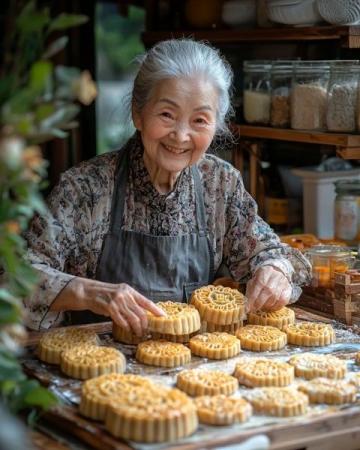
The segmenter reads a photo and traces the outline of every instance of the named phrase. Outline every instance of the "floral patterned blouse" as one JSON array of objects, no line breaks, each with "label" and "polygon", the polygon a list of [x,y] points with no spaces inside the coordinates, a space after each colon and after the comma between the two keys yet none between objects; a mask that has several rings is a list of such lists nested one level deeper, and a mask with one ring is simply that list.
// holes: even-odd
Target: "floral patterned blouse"
[{"label": "floral patterned blouse", "polygon": [[[64,313],[49,311],[49,307],[62,289],[76,276],[94,279],[104,237],[108,231],[116,168],[119,152],[115,151],[94,158],[66,171],[48,198],[48,212],[42,216],[35,216],[26,235],[29,247],[28,258],[40,275],[39,289],[24,302],[27,312],[26,325],[33,329],[47,328],[61,324],[64,318]],[[299,286],[310,281],[310,265],[300,252],[282,243],[269,226],[258,216],[256,203],[245,189],[241,175],[232,165],[213,155],[207,153],[198,163],[203,188],[205,208],[207,217],[207,230],[210,237],[214,254],[215,270],[223,262],[228,268],[232,277],[238,281],[246,282],[259,266],[272,265],[281,270],[293,285],[292,301],[296,301],[301,292]],[[143,149],[140,139],[135,136],[127,144],[131,149],[129,178],[127,186],[123,225],[126,229],[156,235],[173,235],[196,232],[194,183],[189,168],[184,169],[178,178],[174,189],[166,194],[161,194],[154,188],[143,162]]]}]

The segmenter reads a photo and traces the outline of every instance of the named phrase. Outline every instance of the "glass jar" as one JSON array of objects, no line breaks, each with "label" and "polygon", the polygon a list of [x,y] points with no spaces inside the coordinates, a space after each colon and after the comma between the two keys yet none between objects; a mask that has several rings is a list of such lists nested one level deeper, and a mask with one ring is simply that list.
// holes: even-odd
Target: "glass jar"
[{"label": "glass jar", "polygon": [[244,75],[243,106],[244,117],[245,121],[251,124],[260,124],[265,125],[269,124],[270,120],[271,88],[271,61],[244,61],[244,67],[243,65]]},{"label": "glass jar", "polygon": [[358,101],[357,97],[358,93],[359,80],[360,70],[359,61],[356,60],[352,61],[336,61],[331,65],[330,74],[330,79],[328,87],[327,108],[327,113],[326,118],[328,130],[336,132],[355,132],[357,128],[357,105]]},{"label": "glass jar", "polygon": [[330,288],[334,287],[334,276],[335,272],[344,272],[353,267],[356,259],[353,255],[351,249],[347,247],[332,245],[316,245],[305,252],[312,265],[312,280],[311,287]]},{"label": "glass jar", "polygon": [[291,88],[293,73],[293,66],[290,62],[286,63],[280,62],[275,62],[272,67],[271,74],[271,84],[272,88],[271,95],[271,103],[270,122],[271,126],[281,128],[286,128],[290,126],[290,100]]},{"label": "glass jar", "polygon": [[330,65],[328,61],[300,61],[295,63],[294,68],[294,75],[292,83],[291,100],[291,128],[301,130],[324,130],[326,127],[326,117],[327,89],[330,73]]},{"label": "glass jar", "polygon": [[346,241],[351,244],[355,244],[359,242],[360,238],[360,179],[355,179],[353,180],[344,180],[335,182],[335,189],[336,193],[335,204],[335,238]]}]

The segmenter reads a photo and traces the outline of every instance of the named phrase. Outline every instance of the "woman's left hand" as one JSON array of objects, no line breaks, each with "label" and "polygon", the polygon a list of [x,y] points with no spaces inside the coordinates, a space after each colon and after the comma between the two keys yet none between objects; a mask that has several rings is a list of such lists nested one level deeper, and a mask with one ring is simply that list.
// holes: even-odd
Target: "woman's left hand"
[{"label": "woman's left hand", "polygon": [[283,273],[278,269],[272,266],[265,266],[259,268],[254,274],[253,278],[247,283],[246,296],[248,299],[248,307],[249,311],[253,311],[261,310],[270,311],[279,309],[287,304],[291,297],[292,289],[291,285]]}]

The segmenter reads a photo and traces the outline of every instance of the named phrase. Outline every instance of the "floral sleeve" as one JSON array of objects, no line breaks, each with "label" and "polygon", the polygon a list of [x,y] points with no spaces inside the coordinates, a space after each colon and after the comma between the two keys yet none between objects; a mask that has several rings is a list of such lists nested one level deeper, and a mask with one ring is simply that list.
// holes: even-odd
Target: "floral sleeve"
[{"label": "floral sleeve", "polygon": [[52,192],[48,200],[48,209],[45,215],[35,216],[28,231],[25,236],[29,246],[27,258],[39,275],[39,283],[35,292],[24,301],[27,314],[25,321],[28,327],[34,329],[48,328],[60,323],[64,314],[48,310],[60,291],[75,277],[66,272],[67,264],[78,256],[78,248],[77,237],[86,235],[86,224],[90,222],[87,217],[88,205],[86,199],[86,188],[81,181],[64,174],[59,183]]},{"label": "floral sleeve", "polygon": [[300,286],[310,282],[311,266],[307,259],[297,250],[283,244],[267,223],[263,221],[257,213],[257,206],[254,200],[245,189],[240,175],[227,209],[227,229],[224,241],[224,259],[234,279],[244,282],[249,280],[257,269],[262,266],[271,265],[281,270],[292,284],[292,291],[291,302],[296,301],[301,293]]}]

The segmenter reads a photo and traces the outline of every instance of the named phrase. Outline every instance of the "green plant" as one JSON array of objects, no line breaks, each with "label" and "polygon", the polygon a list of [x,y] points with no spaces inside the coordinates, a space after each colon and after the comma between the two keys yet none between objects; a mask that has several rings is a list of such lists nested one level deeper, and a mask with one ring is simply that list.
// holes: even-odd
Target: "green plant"
[{"label": "green plant", "polygon": [[38,144],[54,138],[66,138],[68,130],[78,125],[75,118],[80,108],[79,103],[88,104],[96,97],[96,88],[88,71],[80,72],[79,68],[54,65],[51,58],[64,49],[68,41],[67,35],[51,41],[52,34],[87,22],[87,16],[62,14],[52,19],[49,8],[38,8],[35,1],[29,1],[20,11],[16,11],[19,1],[11,4],[12,12],[9,16],[17,18],[4,42],[5,51],[0,81],[0,268],[2,272],[0,288],[0,398],[12,412],[35,406],[46,408],[57,402],[55,396],[40,386],[38,382],[26,378],[16,357],[26,330],[22,326],[22,301],[36,286],[36,274],[24,257],[26,246],[21,234],[27,227],[29,221],[36,211],[41,213],[45,207],[41,194],[42,185],[46,176],[46,164]]}]

